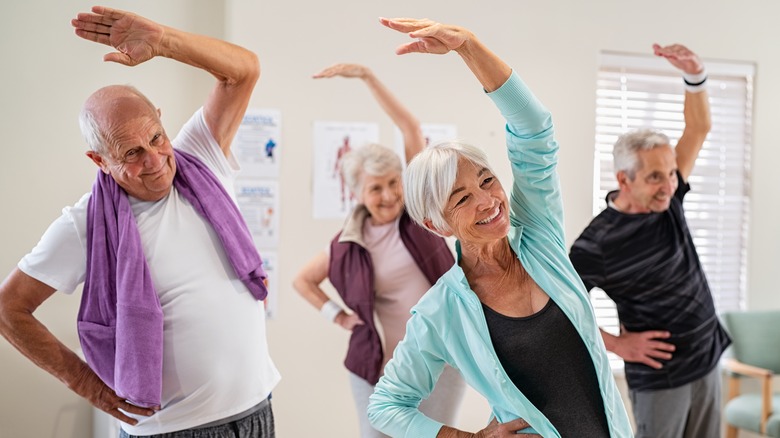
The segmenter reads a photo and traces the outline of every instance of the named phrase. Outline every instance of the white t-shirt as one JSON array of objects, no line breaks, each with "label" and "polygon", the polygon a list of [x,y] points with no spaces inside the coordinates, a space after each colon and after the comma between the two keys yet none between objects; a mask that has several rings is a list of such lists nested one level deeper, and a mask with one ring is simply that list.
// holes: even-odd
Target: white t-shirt
[{"label": "white t-shirt", "polygon": [[[164,316],[164,328],[162,409],[150,417],[137,416],[137,426],[121,425],[131,435],[151,435],[189,429],[245,411],[266,398],[278,382],[280,376],[269,355],[266,337],[264,308],[237,277],[214,230],[174,188],[167,197],[155,203],[129,198],[138,225],[144,252],[153,283],[159,296]],[[20,270],[62,292],[71,293],[86,276],[86,223],[89,192],[75,206],[63,208],[63,214],[51,225],[35,248],[18,265]],[[211,135],[200,109],[185,125],[172,143],[175,148],[196,155],[216,176],[233,198],[233,179],[238,169],[235,158],[227,159]]]}]

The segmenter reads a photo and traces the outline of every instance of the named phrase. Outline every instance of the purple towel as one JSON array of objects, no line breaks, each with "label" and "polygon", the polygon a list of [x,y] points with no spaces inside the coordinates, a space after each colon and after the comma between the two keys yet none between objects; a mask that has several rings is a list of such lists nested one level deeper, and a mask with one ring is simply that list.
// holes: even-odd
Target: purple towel
[{"label": "purple towel", "polygon": [[[78,320],[78,328],[81,345],[88,363],[100,378],[120,396],[141,407],[161,406],[163,342],[163,317],[160,302],[151,280],[136,222],[126,193],[110,176],[99,171],[88,206],[87,229],[87,268]],[[212,172],[196,158],[182,151],[174,150],[177,169],[173,184],[179,192],[214,229],[236,274],[256,299],[263,300],[268,295],[264,282],[266,275],[247,226],[237,207]]]}]

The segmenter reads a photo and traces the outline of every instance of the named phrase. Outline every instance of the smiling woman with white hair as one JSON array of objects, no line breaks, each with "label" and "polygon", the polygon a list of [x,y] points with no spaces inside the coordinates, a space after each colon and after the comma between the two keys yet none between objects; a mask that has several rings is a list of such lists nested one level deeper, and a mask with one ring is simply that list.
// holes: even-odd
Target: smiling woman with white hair
[{"label": "smiling woman with white hair", "polygon": [[[404,179],[406,206],[412,219],[438,235],[457,237],[457,263],[428,291],[413,309],[405,335],[372,395],[367,413],[375,428],[395,437],[510,437],[520,433],[554,437],[632,437],[631,428],[611,371],[587,292],[570,262],[564,238],[562,201],[556,168],[558,147],[550,114],[511,68],[482,44],[471,32],[464,28],[416,19],[382,19],[382,24],[418,39],[399,48],[397,54],[458,52],[505,118],[507,148],[514,178],[509,199],[481,149],[461,143],[445,143],[425,149],[408,164]],[[427,397],[446,364],[459,370],[465,381],[486,398],[492,409],[493,420],[477,434],[461,431],[427,417],[417,409],[418,402]]]},{"label": "smiling woman with white hair", "polygon": [[[358,201],[341,231],[335,236],[328,250],[321,252],[303,267],[294,281],[295,289],[327,319],[352,332],[345,361],[358,414],[361,438],[384,437],[381,433],[372,428],[366,415],[369,396],[398,343],[403,338],[405,325],[410,316],[410,309],[454,262],[453,255],[443,239],[429,233],[410,219],[404,208],[400,158],[392,149],[375,144],[369,144],[345,154],[339,167],[345,184]],[[368,68],[354,64],[338,64],[322,71],[314,78],[338,76],[362,78],[383,108],[398,126],[404,136],[406,157],[410,159],[426,146],[418,121],[378,80]],[[421,406],[422,411],[439,421],[450,422],[455,420],[460,402],[465,390],[465,383],[454,369],[447,368],[432,395]],[[321,289],[320,284],[328,278],[352,313],[344,310]],[[381,329],[375,325],[375,313]]]}]

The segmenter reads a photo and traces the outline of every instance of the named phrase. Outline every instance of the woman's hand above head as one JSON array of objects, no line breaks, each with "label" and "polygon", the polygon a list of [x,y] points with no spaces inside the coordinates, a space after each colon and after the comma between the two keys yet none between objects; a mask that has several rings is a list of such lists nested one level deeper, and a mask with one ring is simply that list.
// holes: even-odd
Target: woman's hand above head
[{"label": "woman's hand above head", "polygon": [[339,63],[328,67],[312,76],[314,79],[338,77],[353,78],[359,78],[364,79],[372,74],[371,70],[368,67],[358,64]]},{"label": "woman's hand above head", "polygon": [[406,163],[426,146],[426,141],[421,129],[420,122],[390,91],[379,79],[370,68],[360,64],[339,63],[328,67],[313,76],[314,79],[338,77],[351,78],[359,78],[365,83],[379,104],[401,131],[404,139]]},{"label": "woman's hand above head", "polygon": [[411,53],[445,54],[451,51],[458,53],[482,85],[486,92],[492,92],[501,86],[509,77],[512,71],[508,65],[490,50],[468,29],[458,26],[438,23],[428,19],[398,18],[380,18],[380,23],[388,28],[405,33],[418,40],[399,46],[396,50],[396,54],[401,55]]},{"label": "woman's hand above head", "polygon": [[410,37],[418,39],[416,41],[399,46],[396,50],[396,54],[417,53],[444,54],[450,51],[457,51],[463,48],[475,36],[469,31],[462,27],[438,23],[428,19],[398,18],[380,18],[380,23],[389,28],[401,32],[408,33]]}]

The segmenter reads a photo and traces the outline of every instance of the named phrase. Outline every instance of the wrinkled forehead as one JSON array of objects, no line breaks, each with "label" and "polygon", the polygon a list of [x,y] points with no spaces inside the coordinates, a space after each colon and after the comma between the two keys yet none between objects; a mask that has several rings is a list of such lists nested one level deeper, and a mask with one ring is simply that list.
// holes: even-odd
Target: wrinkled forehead
[{"label": "wrinkled forehead", "polygon": [[482,174],[489,173],[490,169],[484,165],[475,161],[468,157],[461,155],[458,156],[457,167],[456,180],[465,177],[481,176]]},{"label": "wrinkled forehead", "polygon": [[87,100],[84,106],[85,110],[90,112],[97,119],[103,119],[107,121],[118,119],[124,119],[130,117],[136,117],[140,115],[152,115],[156,117],[157,111],[153,104],[142,94],[133,87],[124,85],[111,85],[102,88],[93,93]]},{"label": "wrinkled forehead", "polygon": [[104,117],[107,122],[114,124],[118,121],[129,120],[144,117],[149,117],[153,119],[158,119],[156,109],[152,107],[143,99],[134,95],[126,95],[116,97],[106,101],[100,107],[101,111],[100,118]]},{"label": "wrinkled forehead", "polygon": [[122,97],[109,102],[105,109],[98,117],[98,123],[105,139],[107,149],[113,155],[120,152],[124,147],[136,147],[149,141],[152,136],[161,132],[162,128],[157,112],[153,110],[142,100],[130,97]]},{"label": "wrinkled forehead", "polygon": [[360,174],[360,179],[361,183],[364,187],[373,184],[385,184],[389,183],[393,181],[397,181],[401,180],[402,176],[401,172],[392,169],[383,173],[376,175],[363,171]]},{"label": "wrinkled forehead", "polygon": [[648,171],[662,171],[674,169],[677,165],[676,160],[676,151],[669,145],[663,145],[650,149],[637,151],[637,170]]}]

